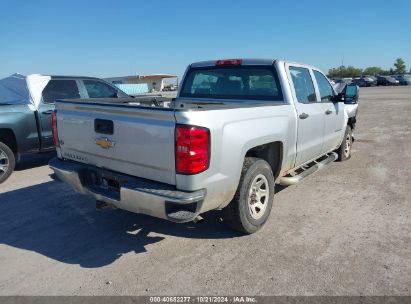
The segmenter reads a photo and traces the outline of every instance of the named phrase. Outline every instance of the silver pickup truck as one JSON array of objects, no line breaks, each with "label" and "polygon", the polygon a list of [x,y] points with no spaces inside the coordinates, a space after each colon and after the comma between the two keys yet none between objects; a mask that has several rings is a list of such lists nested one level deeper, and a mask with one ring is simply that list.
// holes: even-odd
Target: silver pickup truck
[{"label": "silver pickup truck", "polygon": [[357,87],[348,85],[342,93],[336,94],[325,75],[315,67],[286,61],[251,59],[231,59],[192,63],[187,69],[176,99],[153,101],[126,99],[62,100],[56,102],[56,111],[52,116],[54,141],[57,147],[57,157],[49,164],[59,179],[69,184],[78,192],[93,197],[99,207],[114,207],[178,222],[196,221],[201,214],[212,209],[221,209],[224,221],[232,228],[247,233],[254,233],[266,222],[273,204],[275,184],[292,185],[335,160],[347,160],[350,156],[356,117],[358,96]]}]

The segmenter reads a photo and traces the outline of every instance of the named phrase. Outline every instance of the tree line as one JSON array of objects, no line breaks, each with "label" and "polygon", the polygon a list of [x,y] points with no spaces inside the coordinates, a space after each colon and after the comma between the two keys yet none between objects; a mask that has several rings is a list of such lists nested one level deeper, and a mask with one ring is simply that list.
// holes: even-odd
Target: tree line
[{"label": "tree line", "polygon": [[[329,69],[328,76],[330,78],[336,78],[355,77],[359,77],[363,75],[384,75],[403,74],[407,74],[407,69],[404,60],[401,58],[397,58],[394,63],[394,67],[388,70],[384,70],[383,68],[375,66],[365,68],[365,69],[358,68],[351,66],[342,66],[335,68]],[[411,73],[411,68],[408,72]]]}]

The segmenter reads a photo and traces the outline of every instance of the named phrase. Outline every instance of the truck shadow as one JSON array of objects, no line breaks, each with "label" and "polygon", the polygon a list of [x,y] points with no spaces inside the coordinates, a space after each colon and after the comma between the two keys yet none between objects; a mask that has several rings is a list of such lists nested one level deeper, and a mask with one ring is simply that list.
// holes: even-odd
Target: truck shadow
[{"label": "truck shadow", "polygon": [[161,241],[169,236],[176,236],[185,238],[210,239],[233,238],[241,235],[226,228],[220,219],[219,212],[210,212],[205,214],[205,221],[201,223],[177,224],[143,215],[139,215],[120,210],[112,210],[96,211],[94,201],[87,197],[74,193],[66,184],[55,181],[45,183],[0,194],[0,243],[22,249],[36,252],[53,259],[70,264],[77,264],[86,268],[92,268],[104,266],[112,263],[124,254],[131,252],[140,253],[147,251],[146,246]]},{"label": "truck shadow", "polygon": [[16,165],[15,171],[20,171],[29,169],[42,166],[47,165],[50,160],[54,157],[56,156],[56,152],[52,151],[54,152],[41,153],[35,154],[23,155],[20,160]]}]

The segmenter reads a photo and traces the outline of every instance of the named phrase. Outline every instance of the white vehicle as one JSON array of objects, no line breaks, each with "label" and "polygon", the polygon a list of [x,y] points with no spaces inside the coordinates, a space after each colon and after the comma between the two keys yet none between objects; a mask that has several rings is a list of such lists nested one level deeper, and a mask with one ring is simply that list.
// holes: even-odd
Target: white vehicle
[{"label": "white vehicle", "polygon": [[99,207],[112,206],[177,222],[185,222],[198,219],[200,214],[213,209],[222,209],[224,221],[231,227],[245,233],[255,233],[267,220],[273,203],[275,182],[290,186],[335,160],[350,159],[356,117],[357,87],[348,85],[344,92],[337,95],[325,75],[315,67],[280,60],[232,59],[192,63],[187,69],[176,99],[170,103],[138,105],[127,99],[77,100],[57,101],[53,128],[58,157],[49,163],[58,178],[73,186],[76,191],[94,197]]}]

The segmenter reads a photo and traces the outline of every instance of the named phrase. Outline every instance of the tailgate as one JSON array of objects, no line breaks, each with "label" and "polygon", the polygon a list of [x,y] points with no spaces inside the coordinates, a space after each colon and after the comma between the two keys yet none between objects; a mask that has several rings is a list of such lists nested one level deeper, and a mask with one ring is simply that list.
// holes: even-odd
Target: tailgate
[{"label": "tailgate", "polygon": [[173,110],[164,108],[150,108],[119,105],[60,101],[56,102],[58,135],[61,143],[60,148],[61,156],[64,158],[139,177],[175,185],[175,144],[174,139],[175,119]]}]

